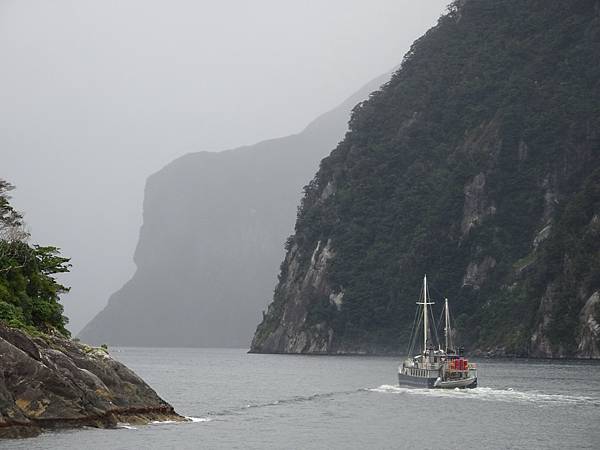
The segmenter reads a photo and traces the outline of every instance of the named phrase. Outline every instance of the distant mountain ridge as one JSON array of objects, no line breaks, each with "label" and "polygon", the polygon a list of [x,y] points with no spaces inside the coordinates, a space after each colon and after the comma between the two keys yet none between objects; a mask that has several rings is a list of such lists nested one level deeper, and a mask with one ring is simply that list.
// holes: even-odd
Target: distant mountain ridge
[{"label": "distant mountain ridge", "polygon": [[288,241],[274,298],[252,341],[252,352],[291,353],[400,353],[406,350],[422,277],[426,273],[437,294],[450,299],[461,341],[473,351],[495,355],[600,358],[600,0],[553,2],[537,0],[462,0],[454,2],[436,26],[416,41],[391,81],[354,111],[346,138],[321,164],[302,201],[293,237]]},{"label": "distant mountain ridge", "polygon": [[111,296],[107,306],[80,332],[79,337],[86,342],[138,346],[184,346],[247,347],[263,310],[272,294],[285,240],[292,231],[297,206],[303,187],[318,167],[319,160],[331,151],[344,136],[351,109],[390,78],[385,74],[369,83],[335,109],[322,115],[312,122],[300,133],[222,152],[201,152],[188,154],[174,161],[148,179],[145,190],[143,223],[135,255],[136,273],[121,289]]}]

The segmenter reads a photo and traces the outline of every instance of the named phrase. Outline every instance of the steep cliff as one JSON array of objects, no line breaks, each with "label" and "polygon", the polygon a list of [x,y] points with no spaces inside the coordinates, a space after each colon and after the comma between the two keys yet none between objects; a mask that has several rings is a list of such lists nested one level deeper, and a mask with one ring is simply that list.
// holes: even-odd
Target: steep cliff
[{"label": "steep cliff", "polygon": [[7,327],[0,322],[0,438],[35,436],[44,428],[56,428],[90,426],[99,427],[114,427],[120,422],[146,423],[153,420],[184,420],[142,380],[124,365],[116,361],[103,349],[84,346],[57,334],[32,337],[17,329]]},{"label": "steep cliff", "polygon": [[137,271],[131,280],[110,298],[107,307],[92,320],[79,335],[86,342],[141,346],[248,346],[262,310],[266,308],[276,282],[277,269],[284,253],[282,245],[293,228],[293,222],[302,187],[318,166],[318,161],[334,148],[343,137],[351,108],[388,80],[387,75],[370,82],[341,105],[318,118],[298,134],[219,153],[207,152],[192,153],[176,160],[149,178],[145,189],[144,220],[135,256]]},{"label": "steep cliff", "polygon": [[434,28],[416,41],[390,82],[353,110],[349,134],[322,163],[314,179],[306,186],[293,235],[286,243],[286,254],[272,302],[252,341],[252,352],[327,353],[399,353],[405,351],[422,276],[427,273],[437,298],[447,296],[451,301],[461,341],[477,352],[554,357],[600,357],[600,1],[594,0],[551,2],[536,0],[465,0],[455,2]]}]

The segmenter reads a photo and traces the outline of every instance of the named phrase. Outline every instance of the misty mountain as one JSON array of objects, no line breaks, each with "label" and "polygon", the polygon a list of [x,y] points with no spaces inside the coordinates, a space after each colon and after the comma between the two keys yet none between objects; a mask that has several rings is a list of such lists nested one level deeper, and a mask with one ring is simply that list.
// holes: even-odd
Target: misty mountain
[{"label": "misty mountain", "polygon": [[390,76],[382,76],[368,84],[335,109],[319,117],[297,134],[223,152],[201,152],[184,155],[148,178],[145,190],[143,222],[135,255],[137,270],[132,278],[110,298],[107,306],[80,332],[80,338],[86,342],[138,346],[248,346],[255,328],[273,292],[286,238],[293,230],[293,224],[303,187],[315,172],[319,160],[330,152],[343,137],[351,109],[386,81]]},{"label": "misty mountain", "polygon": [[439,24],[416,41],[390,82],[354,111],[346,138],[321,164],[302,201],[294,236],[289,240],[274,299],[253,340],[252,351],[298,353],[396,353],[406,351],[423,275],[427,273],[435,300],[449,297],[461,341],[480,352],[543,357],[600,357],[600,2],[596,0],[553,2],[534,0],[465,0],[454,2]]}]

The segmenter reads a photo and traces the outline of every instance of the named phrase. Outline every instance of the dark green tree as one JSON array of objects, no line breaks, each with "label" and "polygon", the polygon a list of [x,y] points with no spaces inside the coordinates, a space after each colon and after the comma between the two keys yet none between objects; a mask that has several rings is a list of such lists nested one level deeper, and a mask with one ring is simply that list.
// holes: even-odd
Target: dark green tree
[{"label": "dark green tree", "polygon": [[0,179],[0,319],[9,325],[35,333],[40,332],[45,333],[58,332],[66,336],[70,335],[65,326],[68,320],[63,314],[63,307],[60,303],[60,295],[70,290],[56,280],[55,275],[70,271],[69,259],[61,256],[58,248],[50,246],[28,245],[29,234],[25,231],[21,214],[12,207],[8,193],[14,188],[10,183]]}]

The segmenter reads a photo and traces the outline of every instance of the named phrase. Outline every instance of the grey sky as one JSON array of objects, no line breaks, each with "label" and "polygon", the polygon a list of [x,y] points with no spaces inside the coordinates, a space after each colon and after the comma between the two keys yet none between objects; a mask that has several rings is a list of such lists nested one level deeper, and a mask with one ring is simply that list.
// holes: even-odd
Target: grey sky
[{"label": "grey sky", "polygon": [[73,331],[77,331],[105,304],[108,296],[126,281],[134,270],[132,259],[141,220],[143,190],[146,177],[176,157],[191,151],[225,149],[299,131],[312,119],[340,103],[363,84],[398,64],[413,41],[434,24],[450,0],[335,0],[331,1],[233,0],[208,1],[174,0],[56,0],[52,1],[0,0],[0,175],[18,186],[14,194],[15,206],[24,211],[35,242],[58,245],[73,262],[73,272],[64,278],[73,290],[64,300]]}]

